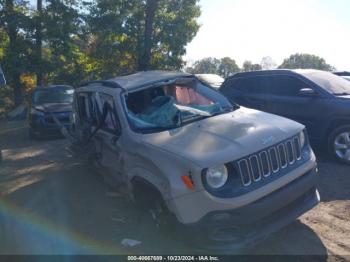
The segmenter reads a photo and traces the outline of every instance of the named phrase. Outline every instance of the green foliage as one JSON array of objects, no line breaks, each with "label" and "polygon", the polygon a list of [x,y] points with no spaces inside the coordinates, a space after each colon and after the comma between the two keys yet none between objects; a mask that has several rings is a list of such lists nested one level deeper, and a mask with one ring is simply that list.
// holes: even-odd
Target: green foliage
[{"label": "green foliage", "polygon": [[254,64],[250,61],[247,60],[247,62],[246,60],[243,64],[242,71],[245,72],[249,71],[262,70],[262,66],[259,64]]},{"label": "green foliage", "polygon": [[228,57],[225,57],[220,60],[220,64],[218,68],[218,74],[225,78],[235,73],[240,71],[240,69],[234,60]]},{"label": "green foliage", "polygon": [[235,60],[228,57],[225,57],[221,59],[213,58],[214,57],[209,57],[197,61],[194,63],[192,67],[186,68],[185,72],[186,71],[193,74],[217,74],[225,78],[235,73],[240,71],[240,69],[236,63]]},{"label": "green foliage", "polygon": [[[75,85],[83,81],[101,78],[106,78],[118,75],[135,72],[142,57],[141,52],[144,47],[146,5],[149,0],[100,0],[94,1],[72,0],[44,0],[42,10],[37,10],[29,5],[29,1],[21,0],[0,0],[0,61],[8,80],[9,86],[13,88],[17,104],[21,103],[22,92],[31,89],[27,87],[28,83],[32,86],[36,79],[35,75],[43,72],[43,84],[62,83]],[[150,67],[154,69],[180,69],[184,64],[182,58],[185,53],[185,47],[195,36],[199,28],[197,20],[200,14],[200,8],[197,0],[157,0],[152,26]],[[42,43],[40,59],[37,42],[40,38]]]},{"label": "green foliage", "polygon": [[297,54],[299,53],[292,55],[288,58],[284,60],[282,64],[278,67],[280,68],[295,69],[316,69],[328,71],[332,71],[336,68],[326,63],[326,61],[322,58],[314,55],[308,54]]},{"label": "green foliage", "polygon": [[[94,74],[101,77],[107,77],[136,71],[143,47],[143,41],[145,26],[145,1],[129,0],[121,0],[117,1],[107,0],[99,0],[89,6],[90,14],[87,18],[87,22],[90,30],[90,40],[91,56],[96,62],[97,67]],[[185,53],[185,46],[192,40],[199,28],[197,20],[200,14],[200,10],[196,0],[180,0],[176,1],[164,0],[160,0],[157,7],[153,24],[153,32],[151,54],[151,68],[156,69],[180,69],[184,63],[182,57]]]}]

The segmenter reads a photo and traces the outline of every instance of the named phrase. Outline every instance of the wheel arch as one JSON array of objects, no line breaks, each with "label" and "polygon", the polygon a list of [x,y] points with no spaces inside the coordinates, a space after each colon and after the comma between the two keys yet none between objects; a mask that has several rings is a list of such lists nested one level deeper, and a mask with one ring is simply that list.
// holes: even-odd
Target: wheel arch
[{"label": "wheel arch", "polygon": [[331,121],[328,126],[325,135],[325,140],[326,138],[328,142],[329,137],[334,130],[343,126],[345,126],[350,125],[350,118],[339,118]]},{"label": "wheel arch", "polygon": [[131,191],[133,200],[134,200],[136,204],[138,204],[142,206],[149,206],[150,202],[152,202],[153,199],[157,198],[161,198],[161,200],[165,202],[165,201],[164,197],[161,191],[156,185],[142,177],[137,175],[132,178],[130,182],[132,190]]}]

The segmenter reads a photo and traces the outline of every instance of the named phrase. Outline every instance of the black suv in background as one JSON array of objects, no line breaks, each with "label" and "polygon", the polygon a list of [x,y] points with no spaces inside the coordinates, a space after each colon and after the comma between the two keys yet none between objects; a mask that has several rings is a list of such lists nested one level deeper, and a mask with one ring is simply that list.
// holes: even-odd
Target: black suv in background
[{"label": "black suv in background", "polygon": [[53,135],[60,135],[60,127],[55,121],[54,117],[67,128],[70,124],[70,118],[72,111],[72,104],[74,91],[73,87],[65,85],[50,85],[52,86],[38,87],[33,91],[32,96],[31,103],[28,120],[29,124],[29,136],[32,138],[38,138],[42,136]]},{"label": "black suv in background", "polygon": [[238,73],[226,79],[220,88],[220,91],[229,98],[240,105],[283,116],[304,124],[307,128],[311,141],[314,144],[327,146],[330,153],[338,160],[345,163],[350,164],[350,82],[338,76],[331,73],[317,70],[301,70],[267,70]]},{"label": "black suv in background", "polygon": [[336,72],[331,72],[334,74],[340,76],[348,76],[349,77],[350,76],[350,72],[346,71],[334,71]]}]

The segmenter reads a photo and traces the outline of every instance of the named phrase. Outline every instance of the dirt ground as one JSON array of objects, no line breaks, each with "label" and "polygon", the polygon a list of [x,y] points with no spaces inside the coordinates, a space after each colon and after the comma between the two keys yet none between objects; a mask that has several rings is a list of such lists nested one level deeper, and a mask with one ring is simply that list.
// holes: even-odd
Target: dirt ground
[{"label": "dirt ground", "polygon": [[[139,211],[121,195],[111,190],[92,169],[69,156],[65,149],[68,142],[63,139],[28,140],[25,122],[0,122],[0,144],[3,154],[3,161],[0,165],[0,254],[190,254],[197,253],[181,241],[174,239],[171,235],[158,233],[148,215]],[[322,201],[318,206],[287,227],[251,249],[243,251],[247,254],[317,255],[325,260],[336,258],[340,260],[350,260],[350,167],[333,163],[319,153],[319,170],[320,180],[319,189]],[[123,238],[137,239],[143,243],[136,248],[126,249],[120,243]]]}]

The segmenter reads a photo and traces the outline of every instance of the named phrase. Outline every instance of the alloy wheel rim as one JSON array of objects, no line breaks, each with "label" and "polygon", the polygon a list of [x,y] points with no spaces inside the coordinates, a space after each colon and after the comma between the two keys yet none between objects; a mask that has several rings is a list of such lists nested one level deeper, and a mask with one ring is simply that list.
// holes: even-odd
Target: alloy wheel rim
[{"label": "alloy wheel rim", "polygon": [[336,156],[343,160],[349,161],[350,163],[350,132],[345,132],[341,133],[335,138],[334,143],[334,149]]}]

